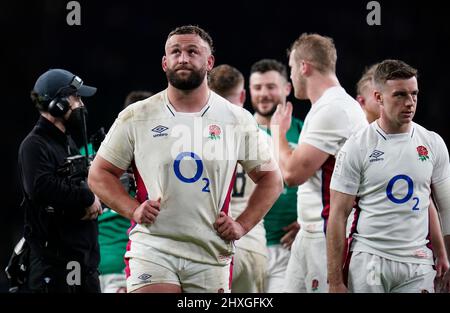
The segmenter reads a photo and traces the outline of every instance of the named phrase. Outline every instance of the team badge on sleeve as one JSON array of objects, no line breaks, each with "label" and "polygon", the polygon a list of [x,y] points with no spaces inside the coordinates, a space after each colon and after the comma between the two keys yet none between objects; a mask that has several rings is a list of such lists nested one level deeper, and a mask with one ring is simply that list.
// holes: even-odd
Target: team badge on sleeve
[{"label": "team badge on sleeve", "polygon": [[423,146],[419,146],[416,148],[419,156],[419,158],[421,161],[425,161],[429,159],[428,152],[427,148]]}]

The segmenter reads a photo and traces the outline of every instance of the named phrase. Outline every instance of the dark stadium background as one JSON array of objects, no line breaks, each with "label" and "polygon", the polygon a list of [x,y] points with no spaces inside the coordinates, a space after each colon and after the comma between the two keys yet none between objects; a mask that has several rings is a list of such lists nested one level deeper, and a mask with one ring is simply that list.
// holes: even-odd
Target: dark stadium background
[{"label": "dark stadium background", "polygon": [[[130,90],[139,89],[158,91],[166,87],[166,80],[160,65],[165,40],[168,32],[177,26],[185,24],[197,24],[209,31],[215,42],[217,64],[228,63],[240,69],[248,79],[250,64],[262,58],[275,58],[287,63],[286,50],[302,32],[317,32],[334,38],[338,53],[337,73],[341,83],[348,93],[354,95],[355,85],[365,66],[386,58],[399,58],[418,68],[420,72],[419,86],[420,90],[418,110],[415,121],[440,134],[449,147],[450,137],[448,106],[450,64],[448,63],[450,30],[447,14],[440,2],[380,1],[382,26],[367,26],[367,1],[202,1],[81,1],[81,26],[67,26],[66,21],[66,5],[69,1],[32,0],[3,1],[0,5],[1,106],[2,110],[1,134],[3,151],[2,198],[0,225],[0,293],[7,290],[3,271],[14,244],[20,236],[23,212],[18,208],[21,199],[17,177],[17,152],[20,142],[33,126],[38,116],[29,99],[29,93],[39,75],[50,68],[65,68],[79,75],[86,84],[96,86],[99,90],[94,97],[85,100],[89,113],[88,129],[90,134],[103,125],[107,130],[122,106],[124,98]],[[303,119],[309,108],[308,102],[293,100],[295,107],[294,115]]]}]

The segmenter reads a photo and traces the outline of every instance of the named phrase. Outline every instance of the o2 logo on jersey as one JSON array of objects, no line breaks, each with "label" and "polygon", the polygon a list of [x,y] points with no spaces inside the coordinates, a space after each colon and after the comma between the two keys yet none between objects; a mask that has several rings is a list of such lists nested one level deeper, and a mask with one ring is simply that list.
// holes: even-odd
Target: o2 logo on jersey
[{"label": "o2 logo on jersey", "polygon": [[[185,183],[194,183],[198,181],[201,177],[203,173],[203,167],[204,169],[203,163],[201,159],[198,155],[193,152],[181,152],[176,158],[174,162],[174,172],[176,176],[180,180]],[[185,177],[180,170],[181,161],[188,156],[196,161],[197,168],[196,172],[194,176],[190,178]],[[209,186],[210,182],[208,178],[202,178],[202,180],[206,185],[202,188],[202,192],[210,192]]]},{"label": "o2 logo on jersey", "polygon": [[[414,188],[414,184],[412,179],[409,176],[405,175],[395,175],[389,182],[386,189],[386,193],[389,200],[397,204],[401,204],[405,203],[411,199],[413,195]],[[406,182],[408,186],[408,190],[406,195],[402,198],[397,198],[392,194],[394,185],[399,181],[404,181]],[[414,206],[413,206],[412,210],[415,211],[419,210],[419,198],[414,196],[413,200],[416,201]]]}]

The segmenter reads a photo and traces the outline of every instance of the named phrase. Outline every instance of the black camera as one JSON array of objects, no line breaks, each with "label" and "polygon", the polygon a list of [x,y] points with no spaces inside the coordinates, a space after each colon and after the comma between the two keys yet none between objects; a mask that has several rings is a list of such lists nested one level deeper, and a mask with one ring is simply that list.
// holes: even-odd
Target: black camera
[{"label": "black camera", "polygon": [[98,151],[100,146],[106,135],[104,128],[105,127],[102,127],[90,136],[90,141],[95,152],[97,152]]},{"label": "black camera", "polygon": [[87,177],[88,173],[89,165],[89,161],[85,156],[79,155],[71,156],[66,158],[64,164],[58,168],[57,173],[61,176],[70,179],[70,180],[75,179],[83,179]]}]

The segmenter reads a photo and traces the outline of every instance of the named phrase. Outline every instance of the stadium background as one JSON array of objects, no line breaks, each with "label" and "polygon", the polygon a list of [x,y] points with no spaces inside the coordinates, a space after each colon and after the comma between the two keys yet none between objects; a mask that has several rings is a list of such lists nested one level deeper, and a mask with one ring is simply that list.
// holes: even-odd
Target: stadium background
[{"label": "stadium background", "polygon": [[[4,1],[0,4],[1,68],[0,83],[2,98],[1,134],[3,151],[2,211],[0,221],[0,292],[7,291],[4,270],[14,244],[20,236],[23,214],[19,208],[21,198],[17,175],[17,151],[21,141],[33,126],[38,116],[29,99],[29,93],[39,75],[50,68],[65,68],[79,75],[85,83],[98,88],[97,95],[85,101],[89,111],[88,130],[90,134],[102,126],[108,129],[122,106],[125,96],[130,90],[144,89],[156,92],[166,87],[166,79],[160,65],[165,39],[170,30],[184,24],[197,24],[210,32],[216,47],[216,65],[227,63],[239,68],[247,79],[251,64],[262,58],[275,58],[287,64],[286,49],[303,32],[316,32],[334,38],[338,53],[337,73],[341,83],[348,93],[355,95],[355,85],[365,66],[386,58],[399,58],[419,69],[419,105],[415,121],[440,134],[450,147],[450,134],[448,102],[449,50],[450,28],[446,11],[439,2],[381,1],[381,26],[369,26],[366,21],[368,1],[243,1],[81,1],[81,26],[68,26],[66,21],[68,1],[44,0],[28,1]],[[295,100],[291,94],[290,99],[294,104],[294,115],[303,119],[309,108],[309,102]],[[246,107],[251,110],[248,99]]]}]

